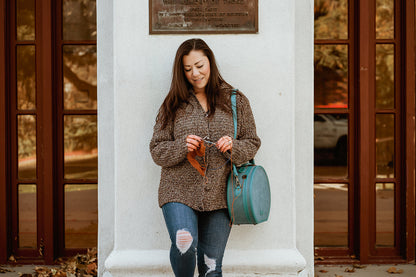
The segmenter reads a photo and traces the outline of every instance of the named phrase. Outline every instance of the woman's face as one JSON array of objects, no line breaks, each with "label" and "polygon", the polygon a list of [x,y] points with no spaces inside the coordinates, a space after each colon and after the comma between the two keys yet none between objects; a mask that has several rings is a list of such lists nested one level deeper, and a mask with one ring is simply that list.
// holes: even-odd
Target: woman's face
[{"label": "woman's face", "polygon": [[202,50],[193,50],[187,55],[183,56],[183,60],[182,60],[186,77],[189,82],[193,87],[195,93],[205,92],[205,88],[209,80],[210,76],[210,63],[208,58]]}]

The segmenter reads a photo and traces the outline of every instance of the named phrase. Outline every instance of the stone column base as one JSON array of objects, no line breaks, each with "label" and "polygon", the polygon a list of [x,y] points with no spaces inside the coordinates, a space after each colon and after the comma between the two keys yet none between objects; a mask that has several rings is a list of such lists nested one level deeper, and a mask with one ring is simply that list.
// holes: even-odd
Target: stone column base
[{"label": "stone column base", "polygon": [[[297,249],[280,249],[276,250],[226,250],[223,262],[223,273],[225,277],[266,276],[299,276],[301,271],[305,268],[306,263],[304,258]],[[169,260],[169,250],[144,250],[140,251],[134,250],[114,250],[105,262],[105,268],[104,277],[144,276],[159,277],[173,276]]]}]

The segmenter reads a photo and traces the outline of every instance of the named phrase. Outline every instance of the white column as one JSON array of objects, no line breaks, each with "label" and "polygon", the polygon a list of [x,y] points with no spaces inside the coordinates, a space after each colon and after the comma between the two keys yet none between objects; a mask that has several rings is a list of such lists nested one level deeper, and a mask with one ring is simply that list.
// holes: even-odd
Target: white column
[{"label": "white column", "polygon": [[250,101],[256,121],[258,133],[262,140],[262,144],[255,161],[262,165],[268,173],[272,192],[272,207],[269,221],[255,226],[234,226],[226,250],[223,266],[224,276],[274,276],[299,276],[313,276],[312,175],[313,157],[312,150],[313,83],[312,78],[313,36],[312,32],[313,0],[292,1],[259,0],[259,33],[240,35],[148,35],[148,1],[125,0],[121,1],[99,0],[97,4],[98,28],[98,77],[99,171],[99,276],[172,276],[169,261],[170,242],[161,211],[157,203],[157,191],[161,169],[152,162],[148,147],[157,111],[169,88],[174,55],[179,44],[188,38],[200,37],[206,41],[214,51],[222,75],[229,83],[243,91]]}]

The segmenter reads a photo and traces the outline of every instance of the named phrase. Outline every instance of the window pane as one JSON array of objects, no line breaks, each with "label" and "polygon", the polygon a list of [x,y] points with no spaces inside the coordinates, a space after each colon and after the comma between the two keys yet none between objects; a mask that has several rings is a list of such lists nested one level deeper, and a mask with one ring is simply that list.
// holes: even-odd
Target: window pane
[{"label": "window pane", "polygon": [[35,50],[35,46],[31,45],[22,45],[17,47],[17,58],[16,62],[17,74],[17,108],[20,110],[27,110],[36,108],[36,73]]},{"label": "window pane", "polygon": [[36,179],[36,166],[37,162],[36,149],[36,117],[33,115],[18,115],[17,119],[18,123],[18,179]]},{"label": "window pane", "polygon": [[394,39],[394,0],[376,0],[376,39]]},{"label": "window pane", "polygon": [[348,114],[314,114],[314,174],[315,178],[348,178],[348,173]]},{"label": "window pane", "polygon": [[376,166],[377,178],[391,178],[395,177],[395,137],[395,129],[394,114],[377,114],[376,117]]},{"label": "window pane", "polygon": [[387,247],[393,247],[395,243],[394,242],[394,202],[395,204],[394,198],[395,192],[394,194],[395,184],[393,183],[377,183],[376,186],[376,246]]},{"label": "window pane", "polygon": [[64,165],[64,179],[97,179],[98,175],[97,134],[97,117],[94,115],[75,115],[77,116],[69,115],[64,117]]},{"label": "window pane", "polygon": [[97,35],[96,28],[96,1],[92,0],[63,0],[63,40],[95,40]]},{"label": "window pane", "polygon": [[75,184],[73,185],[65,185],[64,189],[65,197],[65,248],[88,248],[97,247],[98,210],[97,191],[97,184]]},{"label": "window pane", "polygon": [[394,97],[395,93],[394,84],[395,76],[394,72],[395,66],[394,62],[395,50],[393,44],[377,44],[376,47],[376,107],[380,109],[390,109],[394,108]]},{"label": "window pane", "polygon": [[97,109],[97,61],[96,46],[63,46],[63,55],[64,93],[64,105],[65,109]]},{"label": "window pane", "polygon": [[315,73],[314,85],[315,101],[315,108],[348,108],[348,45],[315,45],[314,65]]},{"label": "window pane", "polygon": [[348,184],[314,184],[314,193],[315,197],[314,202],[315,203],[314,207],[315,211],[314,216],[314,226],[315,230],[314,243],[315,246],[324,247],[348,247]]},{"label": "window pane", "polygon": [[35,0],[16,0],[16,36],[17,40],[35,40]]},{"label": "window pane", "polygon": [[19,248],[37,248],[37,208],[36,185],[28,185],[18,185],[18,201],[19,241]]},{"label": "window pane", "polygon": [[314,27],[315,39],[348,39],[348,0],[314,0]]}]

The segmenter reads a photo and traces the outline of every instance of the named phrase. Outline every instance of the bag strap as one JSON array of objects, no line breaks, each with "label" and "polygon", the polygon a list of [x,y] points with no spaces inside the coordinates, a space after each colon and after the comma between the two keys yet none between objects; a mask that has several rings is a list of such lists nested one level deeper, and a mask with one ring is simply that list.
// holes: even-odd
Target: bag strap
[{"label": "bag strap", "polygon": [[237,111],[236,100],[236,96],[237,90],[235,89],[233,89],[231,95],[231,104],[233,117],[234,127],[234,139],[238,138],[237,137]]},{"label": "bag strap", "polygon": [[[234,127],[234,139],[238,138],[237,137],[237,110],[236,99],[237,89],[233,89],[231,93],[231,103],[233,119]],[[236,167],[234,163],[232,163],[233,170],[233,174],[236,178],[238,181],[238,172]]]},{"label": "bag strap", "polygon": [[[234,139],[238,138],[237,137],[237,110],[236,99],[237,89],[233,89],[231,95],[231,104],[233,117],[234,127]],[[238,172],[236,167],[234,163],[232,164],[233,168],[233,174],[238,180]],[[253,165],[255,164],[254,159],[253,159],[248,162],[243,165]]]}]

